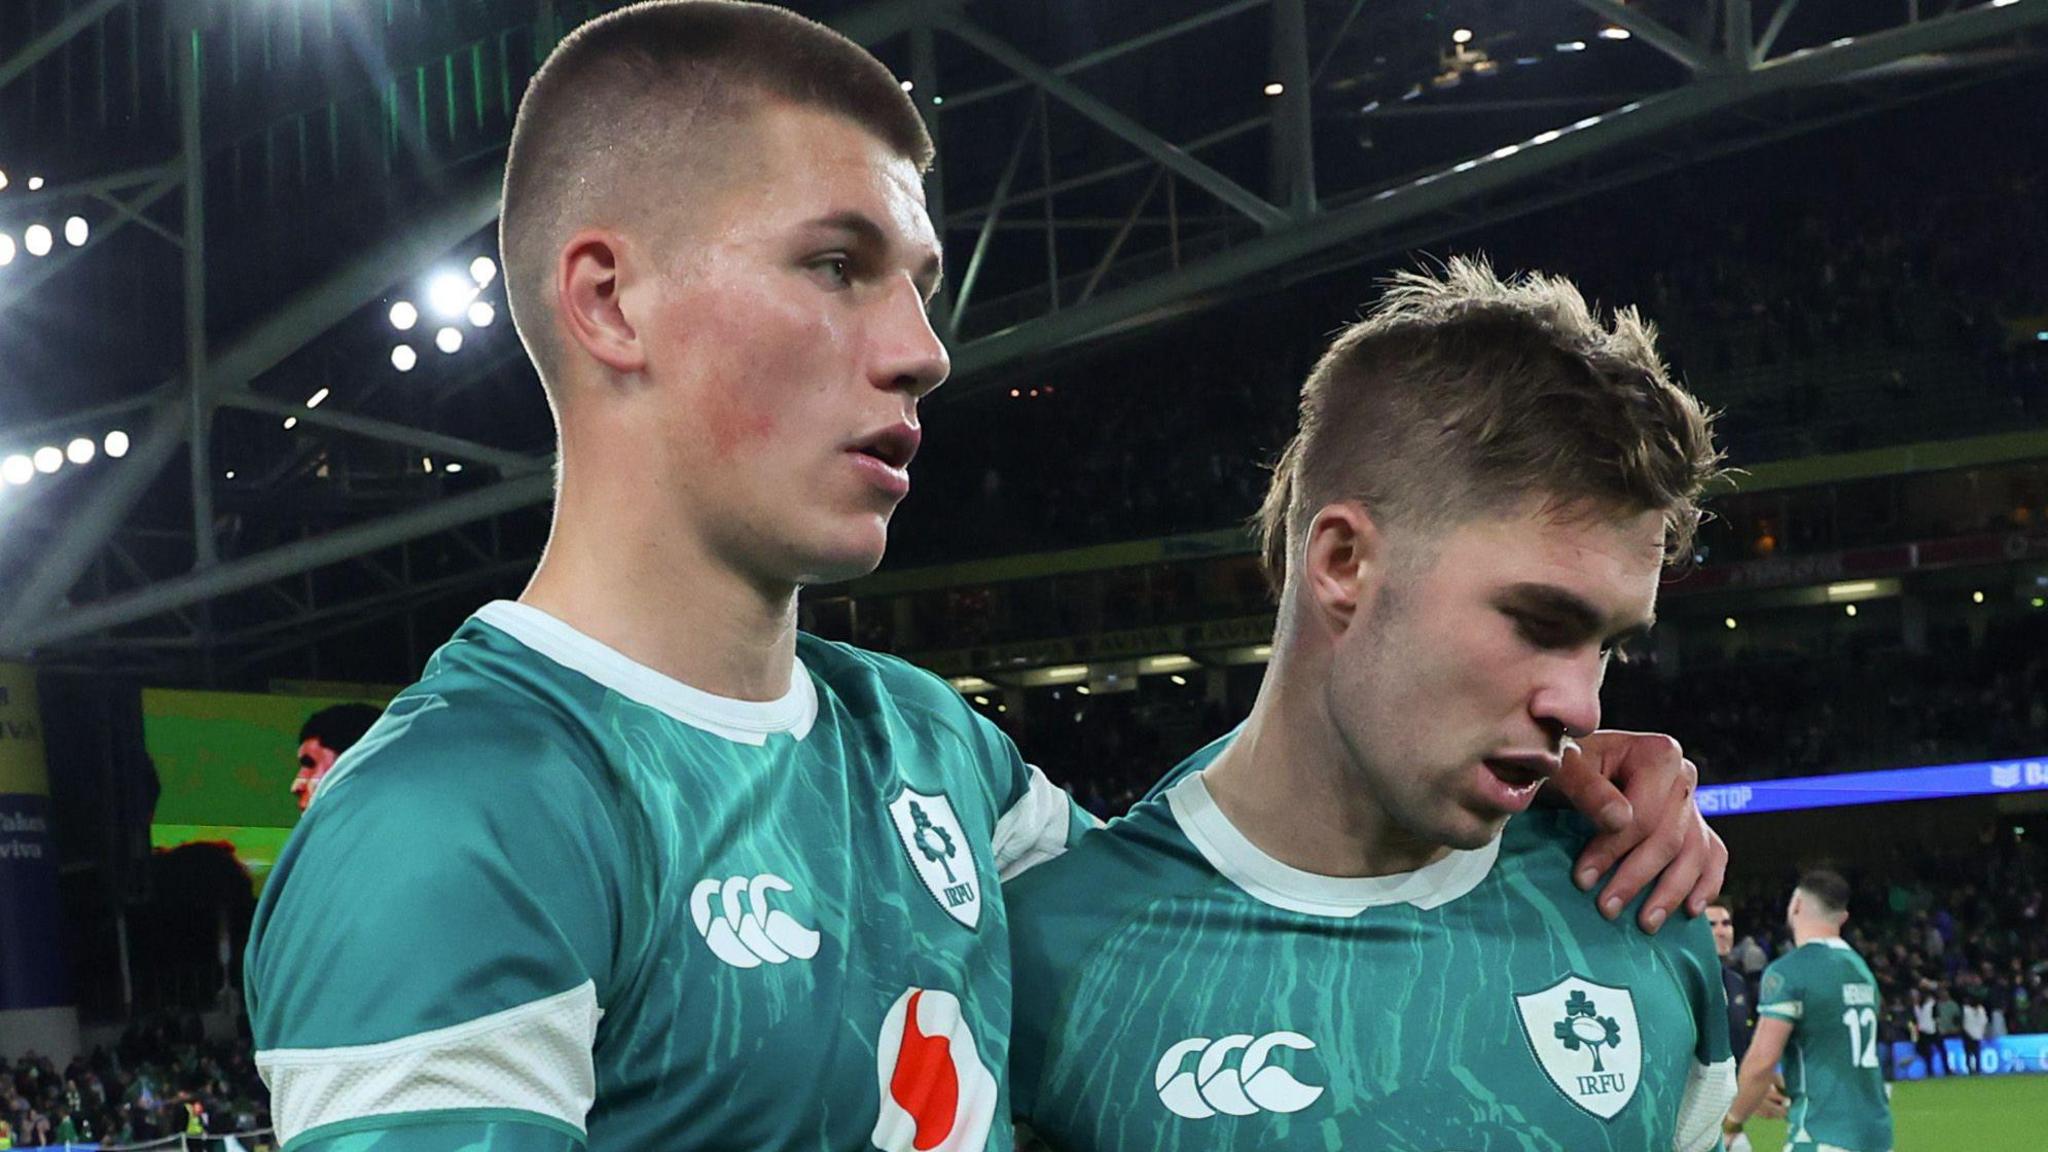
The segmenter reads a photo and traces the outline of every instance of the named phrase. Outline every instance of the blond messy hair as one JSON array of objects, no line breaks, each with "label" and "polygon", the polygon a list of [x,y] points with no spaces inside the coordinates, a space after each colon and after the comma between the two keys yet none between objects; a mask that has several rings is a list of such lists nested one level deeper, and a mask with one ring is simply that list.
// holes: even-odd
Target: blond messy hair
[{"label": "blond messy hair", "polygon": [[1688,555],[1701,516],[1699,495],[1720,472],[1721,455],[1712,442],[1712,415],[1671,377],[1655,346],[1655,329],[1632,308],[1621,308],[1605,323],[1569,280],[1536,272],[1499,277],[1483,257],[1457,257],[1437,271],[1396,273],[1367,315],[1340,333],[1302,385],[1297,432],[1281,454],[1256,521],[1267,578],[1278,595],[1285,585],[1290,562],[1316,512],[1334,501],[1360,501],[1379,522],[1432,533],[1509,506],[1535,492],[1563,507],[1583,504],[1624,515],[1656,510],[1665,516],[1667,559]]}]

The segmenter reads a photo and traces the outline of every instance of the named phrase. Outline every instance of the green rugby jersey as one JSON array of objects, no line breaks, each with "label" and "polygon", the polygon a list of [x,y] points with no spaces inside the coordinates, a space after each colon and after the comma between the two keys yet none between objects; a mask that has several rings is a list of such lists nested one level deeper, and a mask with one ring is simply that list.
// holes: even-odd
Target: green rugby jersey
[{"label": "green rugby jersey", "polygon": [[[1574,814],[1522,814],[1488,847],[1455,853],[1411,874],[1371,878],[1315,877],[1271,859],[1236,830],[1209,797],[1203,777],[1182,767],[1178,782],[1058,858],[1008,882],[1016,983],[1011,1092],[1017,1116],[1060,1152],[1273,1148],[1433,1152],[1702,1150],[1719,1147],[1719,1122],[1735,1092],[1718,964],[1705,921],[1680,920],[1652,938],[1625,917],[1610,923],[1568,877],[1589,828]],[[1196,755],[1204,764],[1221,742]]]},{"label": "green rugby jersey", "polygon": [[1841,1152],[1892,1152],[1893,1126],[1880,1066],[1879,1014],[1882,1010],[1875,979],[1862,957],[1841,938],[1814,939],[1768,965],[1761,980],[1758,1015],[1790,1022],[1792,1030],[1781,1064],[1792,1105],[1787,1118],[1788,1148],[1818,1148]]},{"label": "green rugby jersey", "polygon": [[499,602],[472,617],[329,776],[269,878],[251,933],[245,980],[261,1071],[271,1088],[277,1127],[291,1152],[722,1149],[955,1150],[1010,1147],[1003,1097],[1010,1016],[1009,934],[997,877],[1062,850],[1089,820],[941,681],[897,660],[802,636],[791,690],[780,700],[750,704],[708,695],[656,673],[528,606]]}]

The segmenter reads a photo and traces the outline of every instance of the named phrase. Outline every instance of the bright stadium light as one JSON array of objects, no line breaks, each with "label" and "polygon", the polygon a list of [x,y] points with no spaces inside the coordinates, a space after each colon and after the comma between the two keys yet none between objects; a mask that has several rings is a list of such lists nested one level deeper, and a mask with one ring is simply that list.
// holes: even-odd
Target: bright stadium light
[{"label": "bright stadium light", "polygon": [[452,354],[460,350],[463,343],[463,334],[459,329],[452,327],[443,327],[437,333],[435,339],[436,346],[445,354]]},{"label": "bright stadium light", "polygon": [[41,224],[30,225],[24,234],[24,246],[31,255],[41,257],[48,255],[54,245],[54,238],[50,228]]},{"label": "bright stadium light", "polygon": [[442,273],[431,279],[428,288],[428,302],[433,311],[439,316],[450,319],[460,316],[477,293],[477,287],[464,277],[454,273]]},{"label": "bright stadium light", "polygon": [[0,479],[13,486],[22,486],[30,482],[35,474],[34,463],[28,455],[16,454],[7,457],[0,465]]},{"label": "bright stadium light", "polygon": [[449,474],[460,474],[463,470],[463,466],[460,462],[450,461],[445,466],[444,471]]},{"label": "bright stadium light", "polygon": [[103,441],[102,447],[108,457],[117,459],[126,455],[130,446],[130,438],[125,431],[117,429],[108,432]]},{"label": "bright stadium light", "polygon": [[83,465],[91,462],[96,453],[96,443],[90,438],[81,437],[73,440],[67,445],[65,455],[70,462],[76,465]]},{"label": "bright stadium light", "polygon": [[392,305],[388,317],[394,328],[400,331],[409,331],[417,324],[419,317],[418,309],[408,301],[400,300]]},{"label": "bright stadium light", "polygon": [[298,425],[298,418],[294,416],[285,418],[282,424],[283,430],[292,430]]},{"label": "bright stadium light", "polygon": [[4,171],[0,169],[0,190],[4,190],[8,185],[9,181]]},{"label": "bright stadium light", "polygon": [[1735,630],[1738,626],[1737,621],[1734,617],[1730,616],[1724,618],[1724,627],[1728,630]]},{"label": "bright stadium light", "polygon": [[478,300],[471,303],[467,312],[467,319],[472,326],[478,328],[488,327],[496,320],[496,312],[494,307],[487,301]]},{"label": "bright stadium light", "polygon": [[487,286],[496,278],[498,270],[496,263],[489,256],[480,256],[471,261],[468,273],[479,288]]},{"label": "bright stadium light", "polygon": [[1452,39],[1455,44],[1463,45],[1469,43],[1473,38],[1473,34],[1471,30],[1466,28],[1459,28],[1454,31],[1452,35]]},{"label": "bright stadium light", "polygon": [[1985,593],[1980,590],[1973,591],[1971,599],[1974,604],[1983,604],[1985,600]]},{"label": "bright stadium light", "polygon": [[1624,41],[1631,38],[1631,34],[1627,29],[1616,26],[1610,26],[1601,29],[1598,35],[1602,38],[1612,41]]},{"label": "bright stadium light", "polygon": [[330,388],[322,387],[309,397],[305,403],[308,409],[315,409],[330,396]]},{"label": "bright stadium light", "polygon": [[16,244],[12,237],[5,233],[0,233],[0,266],[5,266],[12,263],[16,254]]},{"label": "bright stadium light", "polygon": [[38,449],[33,456],[33,464],[37,471],[46,474],[54,474],[62,467],[64,460],[63,452],[54,446],[46,446]]},{"label": "bright stadium light", "polygon": [[417,353],[410,345],[401,344],[394,347],[391,356],[391,361],[395,369],[402,373],[411,371],[416,366],[418,359]]},{"label": "bright stadium light", "polygon": [[64,224],[64,235],[67,243],[74,247],[82,247],[88,242],[90,231],[88,222],[84,218],[77,216],[71,216]]},{"label": "bright stadium light", "polygon": [[1858,615],[1858,608],[1854,603],[1845,605],[1845,615],[1852,618]]},{"label": "bright stadium light", "polygon": [[1285,91],[1284,84],[1277,82],[1270,82],[1265,85],[1263,89],[1264,96],[1275,97],[1282,95]]},{"label": "bright stadium light", "polygon": [[906,79],[901,81],[900,84],[901,90],[907,93],[914,91],[914,81]]},{"label": "bright stadium light", "polygon": [[28,180],[28,189],[31,191],[37,191],[42,189],[44,185],[44,179],[40,176],[31,176]]}]

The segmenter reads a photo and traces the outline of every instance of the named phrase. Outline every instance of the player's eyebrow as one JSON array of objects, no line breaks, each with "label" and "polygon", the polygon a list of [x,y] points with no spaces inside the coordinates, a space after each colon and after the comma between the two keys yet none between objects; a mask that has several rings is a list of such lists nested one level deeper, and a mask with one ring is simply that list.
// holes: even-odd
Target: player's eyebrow
[{"label": "player's eyebrow", "polygon": [[[1508,586],[1501,598],[1522,609],[1550,616],[1581,636],[1597,635],[1611,626],[1599,609],[1578,594],[1556,585],[1533,582],[1523,582]],[[1624,644],[1639,641],[1647,637],[1657,620],[1653,611],[1647,618],[1616,628],[1605,637],[1606,644]]]},{"label": "player's eyebrow", "polygon": [[[888,253],[893,247],[889,233],[869,215],[858,210],[845,210],[807,221],[805,227],[818,230],[839,232],[851,238],[857,245],[871,250],[878,255]],[[913,272],[913,279],[925,300],[935,297],[943,278],[942,252],[935,246]]]}]

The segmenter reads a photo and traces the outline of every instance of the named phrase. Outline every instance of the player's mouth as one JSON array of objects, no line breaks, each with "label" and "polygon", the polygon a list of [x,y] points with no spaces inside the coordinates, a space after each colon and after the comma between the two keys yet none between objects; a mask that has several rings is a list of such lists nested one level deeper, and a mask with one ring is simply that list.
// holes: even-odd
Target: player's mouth
[{"label": "player's mouth", "polygon": [[1545,754],[1508,754],[1485,759],[1480,777],[1483,797],[1490,805],[1510,813],[1517,813],[1527,809],[1546,780],[1559,770],[1559,759]]},{"label": "player's mouth", "polygon": [[864,436],[844,449],[864,477],[891,497],[899,500],[907,494],[910,486],[908,468],[918,449],[922,434],[916,426],[906,423],[899,423]]}]

